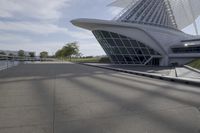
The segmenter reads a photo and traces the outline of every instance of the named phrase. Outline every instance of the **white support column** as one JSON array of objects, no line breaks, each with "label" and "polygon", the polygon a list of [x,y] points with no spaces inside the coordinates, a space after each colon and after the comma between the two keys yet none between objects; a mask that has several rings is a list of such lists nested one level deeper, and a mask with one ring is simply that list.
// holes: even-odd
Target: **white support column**
[{"label": "white support column", "polygon": [[197,36],[198,34],[198,29],[197,25],[194,14],[193,13],[193,9],[191,5],[191,1],[189,0],[188,1],[188,3],[190,8],[191,14],[193,18],[193,20],[195,20],[193,23],[194,28],[196,33]]},{"label": "white support column", "polygon": [[197,24],[195,19],[195,21],[193,23],[196,35],[199,35],[198,30]]}]

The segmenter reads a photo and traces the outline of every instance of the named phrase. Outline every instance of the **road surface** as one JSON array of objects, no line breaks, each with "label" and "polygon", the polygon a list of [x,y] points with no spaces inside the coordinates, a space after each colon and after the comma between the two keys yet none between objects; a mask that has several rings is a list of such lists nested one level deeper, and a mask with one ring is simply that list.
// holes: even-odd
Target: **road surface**
[{"label": "road surface", "polygon": [[20,65],[0,72],[0,133],[200,133],[200,88],[196,87],[172,83],[159,80],[136,76],[92,67],[75,64],[32,64]]}]

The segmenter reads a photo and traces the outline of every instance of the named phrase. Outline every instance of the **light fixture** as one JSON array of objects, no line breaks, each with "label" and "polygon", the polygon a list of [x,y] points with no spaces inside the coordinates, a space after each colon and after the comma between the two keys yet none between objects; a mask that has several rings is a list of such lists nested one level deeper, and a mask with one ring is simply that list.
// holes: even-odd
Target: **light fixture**
[{"label": "light fixture", "polygon": [[185,43],[187,44],[184,44],[185,47],[188,47],[189,44]]}]

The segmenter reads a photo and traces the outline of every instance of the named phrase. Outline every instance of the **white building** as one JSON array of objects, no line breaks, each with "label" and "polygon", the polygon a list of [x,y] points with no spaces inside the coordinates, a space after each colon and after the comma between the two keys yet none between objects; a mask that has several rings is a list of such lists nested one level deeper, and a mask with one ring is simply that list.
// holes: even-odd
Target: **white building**
[{"label": "white building", "polygon": [[116,6],[124,8],[120,14],[113,20],[82,19],[71,20],[74,25],[75,25],[92,31],[102,47],[113,63],[118,64],[152,65],[166,66],[174,64],[182,65],[189,62],[194,59],[200,57],[200,36],[188,35],[180,30],[193,23],[195,28],[196,33],[198,34],[197,26],[195,20],[200,14],[200,0],[117,0],[110,4],[112,6]]}]

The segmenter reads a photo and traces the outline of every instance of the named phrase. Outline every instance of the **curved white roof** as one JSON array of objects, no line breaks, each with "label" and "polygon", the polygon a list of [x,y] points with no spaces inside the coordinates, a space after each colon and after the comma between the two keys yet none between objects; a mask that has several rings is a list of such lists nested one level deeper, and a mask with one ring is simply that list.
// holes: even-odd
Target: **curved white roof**
[{"label": "curved white roof", "polygon": [[[178,26],[179,29],[182,29],[193,23],[196,19],[196,18],[200,16],[200,0],[169,0],[170,4],[171,2],[171,7],[173,11],[174,17],[175,15],[176,22]],[[109,5],[110,6],[114,6],[124,8],[126,8],[130,3],[139,1],[141,0],[116,0]]]}]

